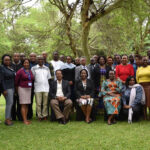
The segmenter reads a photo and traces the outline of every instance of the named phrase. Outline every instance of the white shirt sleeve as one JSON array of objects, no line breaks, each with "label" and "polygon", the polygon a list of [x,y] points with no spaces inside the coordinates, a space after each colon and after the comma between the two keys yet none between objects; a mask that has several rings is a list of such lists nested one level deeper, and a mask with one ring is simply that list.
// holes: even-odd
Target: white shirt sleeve
[{"label": "white shirt sleeve", "polygon": [[48,79],[51,79],[51,75],[49,67],[48,69],[48,77],[47,75]]}]

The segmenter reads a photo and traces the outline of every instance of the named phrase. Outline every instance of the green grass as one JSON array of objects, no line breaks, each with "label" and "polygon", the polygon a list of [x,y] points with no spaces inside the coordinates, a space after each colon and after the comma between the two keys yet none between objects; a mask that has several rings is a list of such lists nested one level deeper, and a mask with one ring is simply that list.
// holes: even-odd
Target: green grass
[{"label": "green grass", "polygon": [[115,125],[109,126],[103,121],[102,117],[98,117],[97,121],[91,124],[87,124],[84,122],[80,122],[72,121],[66,125],[61,125],[56,122],[52,122],[48,121],[44,122],[38,122],[34,116],[33,120],[31,125],[27,126],[18,121],[14,122],[14,125],[10,127],[4,125],[4,116],[5,102],[2,97],[0,100],[0,118],[3,122],[0,125],[0,150],[131,150],[150,150],[150,121],[143,121],[129,125],[127,122],[119,122]]}]

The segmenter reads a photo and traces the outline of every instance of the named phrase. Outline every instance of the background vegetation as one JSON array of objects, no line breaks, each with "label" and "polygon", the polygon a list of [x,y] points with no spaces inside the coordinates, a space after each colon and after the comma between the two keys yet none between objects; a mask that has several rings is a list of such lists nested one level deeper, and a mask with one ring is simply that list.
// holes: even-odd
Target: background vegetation
[{"label": "background vegetation", "polygon": [[88,58],[95,53],[104,53],[108,55],[116,53],[125,53],[129,54],[134,53],[140,53],[145,54],[146,50],[150,48],[150,0],[62,0],[12,0],[0,0],[0,55],[5,53],[22,52],[28,54],[33,51],[39,53],[46,51],[51,55],[53,51],[58,50],[62,54],[75,56],[73,57],[84,55]]}]

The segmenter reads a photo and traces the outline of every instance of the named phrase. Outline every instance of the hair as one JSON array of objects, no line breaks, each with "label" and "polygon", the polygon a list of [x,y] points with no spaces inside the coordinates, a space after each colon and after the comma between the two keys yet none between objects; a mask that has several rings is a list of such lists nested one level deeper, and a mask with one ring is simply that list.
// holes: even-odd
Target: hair
[{"label": "hair", "polygon": [[97,62],[99,63],[100,58],[103,58],[105,62],[106,65],[107,60],[105,56],[99,56]]},{"label": "hair", "polygon": [[81,76],[82,71],[85,71],[87,75],[88,78],[88,71],[86,69],[82,69],[80,72],[80,78]]},{"label": "hair", "polygon": [[142,56],[138,54],[137,55],[136,53],[135,58],[139,58],[137,59],[142,60]]},{"label": "hair", "polygon": [[70,57],[72,61],[72,57],[68,55],[69,56],[65,56],[67,57],[65,58]]},{"label": "hair", "polygon": [[25,61],[28,61],[30,65],[30,60],[27,58],[25,58],[22,62],[23,65]]},{"label": "hair", "polygon": [[9,57],[10,59],[10,61],[12,61],[12,57],[8,54],[4,54],[1,59],[2,61],[2,65],[4,65],[4,61],[5,57]]},{"label": "hair", "polygon": [[62,70],[59,69],[55,71],[55,75],[59,70],[62,74]]},{"label": "hair", "polygon": [[110,59],[114,60],[112,56],[108,56],[107,59],[107,60]]},{"label": "hair", "polygon": [[128,60],[128,56],[129,55],[123,54],[121,58],[124,56],[126,56]]},{"label": "hair", "polygon": [[134,76],[129,76],[126,80],[125,84],[127,88],[129,85],[129,83],[132,78],[135,80],[135,84],[136,82],[136,80]]}]

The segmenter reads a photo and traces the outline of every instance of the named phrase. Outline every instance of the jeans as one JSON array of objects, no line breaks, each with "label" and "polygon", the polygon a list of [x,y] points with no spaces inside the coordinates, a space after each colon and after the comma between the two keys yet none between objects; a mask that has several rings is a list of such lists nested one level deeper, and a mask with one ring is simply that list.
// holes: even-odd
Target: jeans
[{"label": "jeans", "polygon": [[6,103],[5,114],[5,119],[12,119],[11,114],[12,107],[13,103],[14,91],[14,89],[7,89],[6,92],[7,90],[7,94],[5,98],[6,99]]}]

